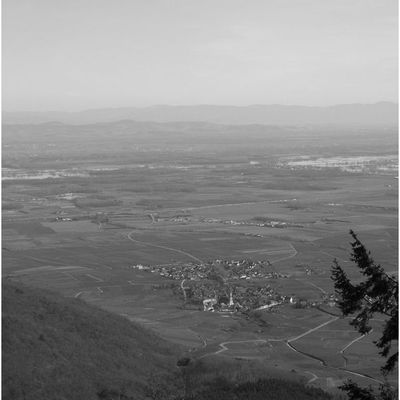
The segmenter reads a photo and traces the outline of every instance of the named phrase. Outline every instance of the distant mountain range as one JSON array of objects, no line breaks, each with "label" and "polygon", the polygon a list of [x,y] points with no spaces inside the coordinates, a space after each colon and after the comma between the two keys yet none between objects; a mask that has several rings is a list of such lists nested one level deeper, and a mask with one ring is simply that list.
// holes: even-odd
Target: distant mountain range
[{"label": "distant mountain range", "polygon": [[369,126],[374,125],[381,125],[398,126],[398,104],[389,102],[381,102],[373,104],[347,104],[323,107],[275,105],[227,106],[212,105],[176,106],[161,105],[142,108],[112,108],[88,110],[77,112],[3,112],[3,123],[10,124],[32,124],[50,122],[54,121],[71,124],[87,124],[125,120],[164,122],[187,121],[194,121],[236,125],[237,124],[290,125],[324,125],[328,124]]}]

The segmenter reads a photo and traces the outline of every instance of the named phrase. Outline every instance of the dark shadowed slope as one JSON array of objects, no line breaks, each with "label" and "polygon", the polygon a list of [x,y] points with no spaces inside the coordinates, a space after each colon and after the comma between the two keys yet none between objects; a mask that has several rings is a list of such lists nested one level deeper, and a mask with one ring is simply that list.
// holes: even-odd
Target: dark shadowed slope
[{"label": "dark shadowed slope", "polygon": [[106,312],[75,299],[67,299],[49,292],[20,285],[3,282],[2,347],[2,399],[37,399],[44,400],[69,399],[140,399],[145,398],[146,388],[154,374],[163,373],[176,370],[177,349],[150,332],[121,317]]},{"label": "dark shadowed slope", "polygon": [[319,389],[311,387],[306,387],[302,384],[290,381],[286,381],[278,379],[260,379],[254,382],[248,382],[234,385],[230,382],[221,379],[217,379],[195,396],[195,400],[286,400],[338,400],[339,396],[333,396]]}]

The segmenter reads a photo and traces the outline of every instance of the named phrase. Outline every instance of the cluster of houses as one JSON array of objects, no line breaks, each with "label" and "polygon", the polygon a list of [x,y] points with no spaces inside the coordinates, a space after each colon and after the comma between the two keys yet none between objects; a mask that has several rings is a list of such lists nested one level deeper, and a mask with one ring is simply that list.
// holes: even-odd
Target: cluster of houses
[{"label": "cluster of houses", "polygon": [[140,270],[144,269],[149,270],[169,279],[180,280],[195,280],[214,279],[215,272],[223,270],[223,280],[248,280],[260,278],[267,279],[288,278],[289,275],[276,272],[268,260],[258,261],[254,261],[246,259],[240,260],[222,260],[218,259],[208,263],[191,263],[193,262],[168,264],[149,266],[144,266],[140,264],[131,266],[131,268],[135,268]]},{"label": "cluster of houses", "polygon": [[301,225],[289,222],[268,220],[270,221],[263,221],[261,222],[257,220],[246,220],[242,221],[232,220],[227,220],[215,218],[201,218],[199,222],[212,223],[219,223],[229,225],[255,226],[260,227],[280,228],[295,227],[304,227]]},{"label": "cluster of houses", "polygon": [[276,164],[276,168],[289,168],[290,170],[305,169],[319,169],[332,168],[339,169],[345,172],[374,174],[379,173],[397,173],[398,167],[398,163],[397,156],[388,155],[386,156],[367,156],[345,157],[321,157],[316,159],[311,157],[300,159],[282,160]]},{"label": "cluster of houses", "polygon": [[148,270],[154,273],[158,273],[159,275],[169,279],[180,280],[186,279],[189,280],[198,280],[207,279],[209,275],[213,268],[208,264],[186,263],[175,263],[173,264],[166,264],[162,265],[146,266],[141,264],[133,265],[130,268],[141,270]]},{"label": "cluster of houses", "polygon": [[282,274],[275,271],[271,263],[267,260],[258,261],[254,261],[246,259],[241,260],[214,260],[213,265],[221,266],[226,272],[228,280],[229,279],[235,280],[242,279],[248,280],[258,278],[270,279],[271,278],[286,278],[289,276],[286,274]]},{"label": "cluster of houses", "polygon": [[195,282],[194,286],[188,287],[188,296],[187,300],[193,304],[203,305],[203,311],[214,312],[246,312],[259,310],[274,311],[279,306],[285,304],[291,305],[295,308],[306,308],[326,306],[331,307],[335,307],[337,299],[333,295],[328,295],[319,300],[311,300],[298,297],[294,295],[289,296],[280,294],[270,287],[246,287],[242,286],[205,288],[200,282]]},{"label": "cluster of houses", "polygon": [[264,306],[272,307],[276,305],[281,304],[286,300],[269,285],[263,286],[256,286],[245,283],[241,284],[230,283],[213,280],[198,280],[194,281],[185,281],[185,286],[176,287],[176,293],[182,294],[180,289],[186,290],[184,294],[186,305],[190,304],[201,307],[202,305],[204,311],[233,312],[246,312],[257,309]]},{"label": "cluster of houses", "polygon": [[272,310],[283,304],[289,304],[297,308],[316,307],[326,305],[331,307],[335,306],[337,299],[334,294],[323,294],[321,298],[310,300],[298,297],[294,295],[288,296],[280,294],[268,284],[263,283],[262,285],[252,284],[247,281],[259,278],[272,278],[287,277],[274,271],[269,261],[235,260],[216,260],[205,264],[189,263],[180,263],[150,266],[141,264],[133,265],[129,268],[150,271],[166,278],[181,281],[181,283],[176,285],[176,293],[184,296],[185,304],[191,304],[209,312],[248,312],[254,310]]},{"label": "cluster of houses", "polygon": [[172,216],[161,216],[157,213],[151,213],[153,214],[148,214],[151,219],[153,223],[160,222],[168,222],[183,223],[187,223],[191,221],[193,217],[189,214],[180,214]]},{"label": "cluster of houses", "polygon": [[196,217],[188,214],[177,215],[171,216],[161,216],[157,214],[148,214],[153,223],[158,222],[188,223],[195,220],[196,221],[204,223],[216,224],[216,223],[220,224],[240,226],[254,226],[261,227],[278,228],[299,227],[303,227],[303,225],[297,224],[292,222],[276,220],[260,217],[262,218],[255,218],[251,220],[238,220],[215,218]]},{"label": "cluster of houses", "polygon": [[55,219],[56,222],[59,222],[72,221],[72,218],[69,217],[57,216]]},{"label": "cluster of houses", "polygon": [[239,286],[235,288],[235,298],[239,303],[243,311],[248,311],[258,309],[261,307],[272,304],[277,305],[282,303],[283,297],[272,288],[268,285],[265,287],[257,287],[251,286],[249,287]]}]

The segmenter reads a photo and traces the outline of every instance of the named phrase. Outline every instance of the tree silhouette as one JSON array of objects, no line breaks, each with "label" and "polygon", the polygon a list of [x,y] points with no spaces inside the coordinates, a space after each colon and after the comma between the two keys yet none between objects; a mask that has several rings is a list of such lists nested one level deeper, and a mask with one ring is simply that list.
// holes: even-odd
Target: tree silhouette
[{"label": "tree silhouette", "polygon": [[[398,361],[398,352],[391,352],[392,342],[398,341],[398,280],[393,276],[389,276],[380,265],[375,263],[369,252],[360,241],[355,233],[351,229],[350,234],[354,240],[351,244],[352,248],[351,260],[357,265],[365,279],[356,284],[351,282],[346,273],[335,258],[332,268],[332,276],[336,293],[339,297],[338,305],[345,317],[350,314],[355,315],[350,324],[356,328],[361,334],[366,334],[372,329],[368,322],[376,314],[385,315],[386,319],[381,337],[373,343],[380,349],[379,354],[387,359],[381,370],[385,378],[394,369]],[[341,388],[347,392],[350,399],[377,399],[371,388],[361,388],[349,380]],[[380,389],[380,394],[378,398],[385,399],[394,398],[388,385],[383,385]]]}]

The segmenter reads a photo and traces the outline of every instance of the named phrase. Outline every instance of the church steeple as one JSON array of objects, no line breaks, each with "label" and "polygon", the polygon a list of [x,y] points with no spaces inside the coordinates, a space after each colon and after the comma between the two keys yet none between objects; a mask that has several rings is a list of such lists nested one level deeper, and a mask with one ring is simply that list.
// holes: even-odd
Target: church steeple
[{"label": "church steeple", "polygon": [[230,291],[230,295],[229,306],[233,306],[235,304],[233,302],[232,289]]}]

